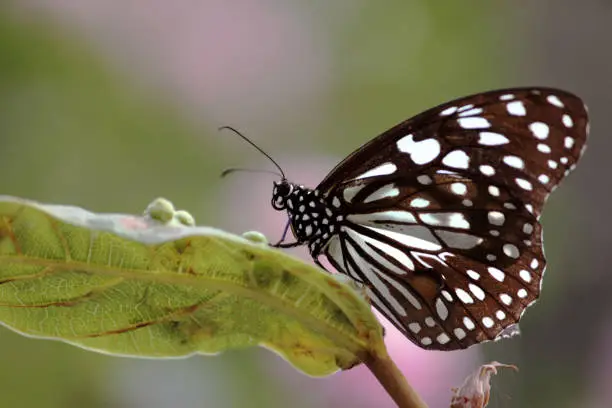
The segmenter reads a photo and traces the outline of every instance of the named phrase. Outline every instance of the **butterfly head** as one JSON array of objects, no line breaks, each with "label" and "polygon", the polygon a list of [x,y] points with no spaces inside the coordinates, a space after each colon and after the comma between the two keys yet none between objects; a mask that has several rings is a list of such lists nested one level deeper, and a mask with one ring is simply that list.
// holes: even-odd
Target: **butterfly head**
[{"label": "butterfly head", "polygon": [[273,194],[271,202],[274,209],[281,211],[287,208],[287,203],[289,196],[293,193],[294,189],[294,184],[290,183],[285,179],[283,179],[279,182],[274,182]]}]

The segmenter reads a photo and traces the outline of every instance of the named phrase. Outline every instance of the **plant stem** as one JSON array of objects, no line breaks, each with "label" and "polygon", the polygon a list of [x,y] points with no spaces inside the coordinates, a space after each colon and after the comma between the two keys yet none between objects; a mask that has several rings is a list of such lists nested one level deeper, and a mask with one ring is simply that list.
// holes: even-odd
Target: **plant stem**
[{"label": "plant stem", "polygon": [[382,356],[379,349],[378,352],[369,352],[362,360],[363,362],[373,374],[384,388],[399,408],[427,408],[426,404],[408,382],[404,376],[396,365],[386,352]]}]

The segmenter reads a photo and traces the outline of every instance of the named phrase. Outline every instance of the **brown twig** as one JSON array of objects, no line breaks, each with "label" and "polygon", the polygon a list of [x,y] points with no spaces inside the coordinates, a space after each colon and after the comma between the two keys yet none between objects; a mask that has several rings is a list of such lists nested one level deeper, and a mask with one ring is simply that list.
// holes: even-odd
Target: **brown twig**
[{"label": "brown twig", "polygon": [[373,374],[384,388],[399,408],[427,408],[426,404],[408,382],[399,369],[388,354],[381,355],[379,350],[379,353],[370,352],[362,358],[363,362]]}]

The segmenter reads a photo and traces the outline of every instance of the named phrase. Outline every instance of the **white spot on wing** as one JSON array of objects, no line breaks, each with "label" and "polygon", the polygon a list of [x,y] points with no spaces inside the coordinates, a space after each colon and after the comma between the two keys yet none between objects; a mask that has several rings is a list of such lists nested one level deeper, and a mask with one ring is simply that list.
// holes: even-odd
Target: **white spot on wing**
[{"label": "white spot on wing", "polygon": [[483,109],[481,108],[475,108],[464,111],[463,111],[457,116],[464,117],[481,114],[483,111]]},{"label": "white spot on wing", "polygon": [[547,97],[547,101],[551,104],[556,106],[563,109],[564,105],[558,97],[554,95],[550,95],[548,96]]},{"label": "white spot on wing", "polygon": [[464,151],[458,150],[454,150],[446,155],[443,159],[442,163],[447,166],[456,168],[467,169],[469,166],[469,157]]},{"label": "white spot on wing", "polygon": [[539,143],[537,146],[537,150],[543,153],[547,154],[551,153],[551,148],[547,145],[543,143]]},{"label": "white spot on wing", "polygon": [[505,274],[500,269],[493,267],[488,267],[487,269],[490,275],[495,279],[500,282],[503,282],[505,278]]},{"label": "white spot on wing", "polygon": [[490,328],[494,326],[495,323],[494,322],[490,317],[486,316],[482,318],[482,322],[483,324],[486,328]]},{"label": "white spot on wing", "polygon": [[454,228],[465,229],[470,229],[470,224],[462,213],[456,212],[439,212],[437,213],[424,213],[419,215],[419,216],[423,222],[429,225],[436,226],[442,226]]},{"label": "white spot on wing", "polygon": [[522,269],[524,270],[520,270],[519,275],[524,282],[530,283],[532,279],[531,274],[529,271]]},{"label": "white spot on wing", "polygon": [[528,181],[524,179],[520,178],[516,178],[515,181],[518,186],[525,190],[530,191],[534,188],[533,187],[532,184]]},{"label": "white spot on wing", "polygon": [[430,204],[429,200],[424,199],[419,197],[416,198],[415,198],[410,202],[410,206],[416,208],[426,208]]},{"label": "white spot on wing", "polygon": [[438,242],[438,241],[432,234],[427,227],[413,225],[411,226],[404,226],[402,233],[368,226],[364,226],[367,228],[399,243],[407,246],[428,251],[438,251],[443,248]]},{"label": "white spot on wing", "polygon": [[496,186],[492,186],[492,185],[488,187],[488,191],[490,195],[497,197],[500,196],[500,189]]},{"label": "white spot on wing", "polygon": [[455,293],[456,293],[458,298],[465,304],[470,304],[474,303],[474,299],[464,290],[460,288],[456,288],[458,289],[455,289]]},{"label": "white spot on wing", "polygon": [[524,167],[524,162],[521,158],[517,156],[508,155],[503,157],[503,162],[509,166],[519,169],[523,169]]},{"label": "white spot on wing", "polygon": [[475,106],[472,104],[467,104],[458,108],[457,112],[463,112],[473,108]]},{"label": "white spot on wing", "polygon": [[478,285],[471,283],[468,286],[470,290],[475,297],[481,301],[485,299],[485,293]]},{"label": "white spot on wing", "polygon": [[397,170],[397,166],[392,163],[385,163],[378,166],[360,175],[355,179],[360,179],[385,175],[393,174]]},{"label": "white spot on wing", "polygon": [[368,203],[374,201],[390,198],[396,197],[400,194],[400,190],[392,184],[388,184],[383,186],[374,192],[364,199],[364,203]]},{"label": "white spot on wing", "polygon": [[503,213],[498,211],[489,211],[488,214],[488,220],[490,224],[499,226],[503,225],[505,221],[505,217]]},{"label": "white spot on wing", "polygon": [[490,124],[488,120],[484,118],[480,117],[468,117],[466,118],[458,118],[457,121],[460,127],[464,129],[482,129],[489,128]]},{"label": "white spot on wing", "polygon": [[326,252],[338,265],[343,266],[344,264],[343,252],[341,247],[340,240],[338,236],[334,236],[328,241],[327,246],[327,250]]},{"label": "white spot on wing", "polygon": [[486,175],[487,176],[492,176],[495,174],[495,170],[492,166],[488,165],[480,165],[479,168],[482,174]]},{"label": "white spot on wing", "polygon": [[456,112],[458,107],[452,106],[448,108],[447,108],[440,112],[440,116],[448,116]]},{"label": "white spot on wing", "polygon": [[534,122],[529,125],[529,128],[533,134],[537,139],[543,140],[547,138],[549,134],[549,126],[542,122]]},{"label": "white spot on wing", "polygon": [[494,146],[501,145],[509,143],[509,139],[503,135],[499,133],[491,132],[484,131],[479,133],[479,138],[478,143],[482,145],[490,146]]},{"label": "white spot on wing", "polygon": [[444,303],[441,298],[438,298],[435,303],[436,311],[438,315],[442,320],[446,320],[448,317],[448,313],[449,315],[448,309]]},{"label": "white spot on wing", "polygon": [[408,223],[412,224],[416,223],[416,219],[412,213],[406,211],[394,210],[389,211],[385,211],[366,214],[352,214],[347,216],[347,219],[358,224],[370,224],[379,225],[386,221]]},{"label": "white spot on wing", "polygon": [[417,180],[420,184],[427,185],[431,184],[433,182],[430,176],[426,175],[419,175],[417,178]]},{"label": "white spot on wing", "polygon": [[469,318],[468,317],[464,317],[463,319],[463,323],[465,327],[469,330],[473,330],[475,329],[475,325],[473,321]]},{"label": "white spot on wing", "polygon": [[460,195],[465,195],[467,191],[467,186],[463,183],[452,183],[450,187],[451,191],[455,194]]},{"label": "white spot on wing", "polygon": [[514,244],[511,244],[507,243],[509,244],[504,244],[503,249],[504,254],[505,254],[509,257],[515,259],[519,257],[520,253],[518,249]]},{"label": "white spot on wing", "polygon": [[409,330],[413,332],[414,334],[418,334],[421,330],[421,325],[418,323],[414,322],[409,324],[408,325]]},{"label": "white spot on wing", "polygon": [[432,138],[417,142],[413,141],[413,135],[410,134],[397,141],[397,147],[400,152],[407,153],[415,164],[421,165],[429,163],[439,156],[441,147],[439,142]]},{"label": "white spot on wing", "polygon": [[367,185],[363,184],[360,184],[362,185],[359,185],[348,187],[343,190],[343,194],[344,200],[350,203],[357,194],[362,189]]},{"label": "white spot on wing", "polygon": [[480,274],[472,270],[467,270],[467,273],[470,278],[474,280],[479,280],[480,278]]},{"label": "white spot on wing", "polygon": [[509,102],[506,106],[507,111],[510,115],[519,116],[524,116],[526,115],[526,111],[525,106],[522,101],[512,101],[514,102]]},{"label": "white spot on wing", "polygon": [[466,332],[461,328],[455,328],[453,331],[453,332],[458,340],[461,340],[466,337]]},{"label": "white spot on wing", "polygon": [[451,231],[441,230],[436,230],[436,234],[444,241],[446,245],[452,248],[459,249],[470,249],[475,247],[483,242],[483,238],[469,234]]},{"label": "white spot on wing", "polygon": [[503,293],[499,295],[500,300],[506,305],[508,305],[508,306],[512,304],[512,297],[505,293]]}]

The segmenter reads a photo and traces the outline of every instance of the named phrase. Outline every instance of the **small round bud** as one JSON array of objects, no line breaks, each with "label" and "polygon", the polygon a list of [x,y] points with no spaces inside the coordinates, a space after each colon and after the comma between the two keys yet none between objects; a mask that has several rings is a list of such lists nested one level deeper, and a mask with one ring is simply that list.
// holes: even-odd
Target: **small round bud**
[{"label": "small round bud", "polygon": [[150,203],[144,212],[144,215],[149,217],[154,220],[158,221],[164,224],[169,222],[173,219],[175,211],[173,204],[168,200],[164,198],[157,198]]},{"label": "small round bud", "polygon": [[180,210],[175,212],[174,217],[180,224],[187,226],[195,226],[195,220],[193,216],[188,212],[184,210]]},{"label": "small round bud", "polygon": [[259,232],[255,231],[249,231],[242,234],[243,238],[244,238],[254,243],[263,244],[268,244],[268,241],[265,235]]}]

